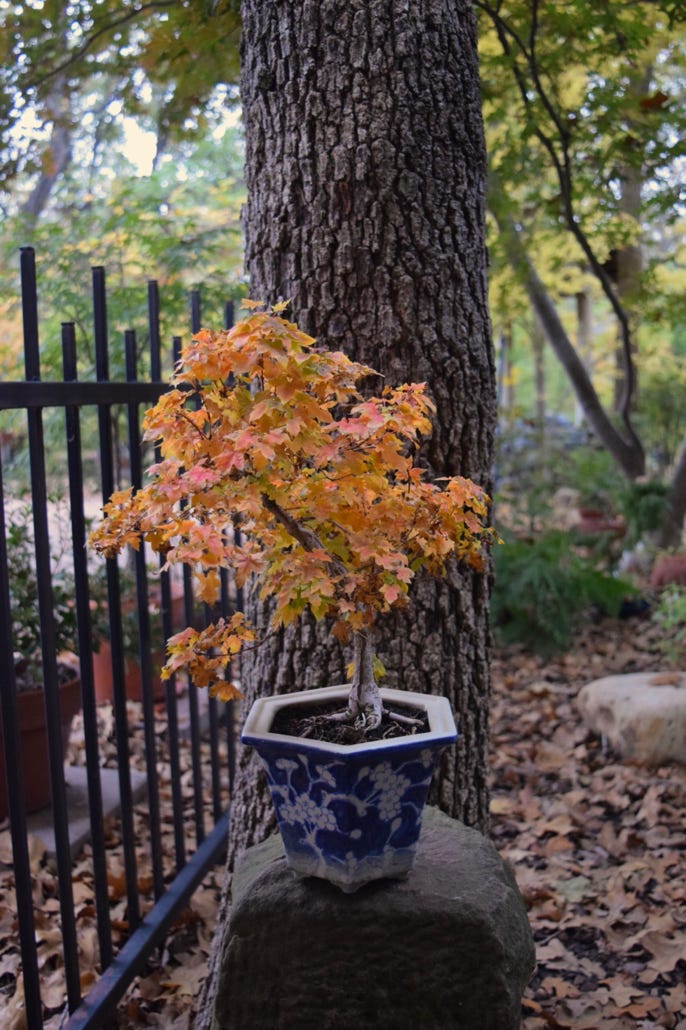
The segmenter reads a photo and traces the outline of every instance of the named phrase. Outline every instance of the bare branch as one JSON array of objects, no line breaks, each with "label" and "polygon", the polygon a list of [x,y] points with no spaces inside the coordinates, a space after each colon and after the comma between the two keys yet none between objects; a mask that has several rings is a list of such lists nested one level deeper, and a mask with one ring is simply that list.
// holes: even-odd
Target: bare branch
[{"label": "bare branch", "polygon": [[319,550],[325,551],[336,572],[340,575],[347,575],[348,571],[340,560],[331,554],[316,534],[284,510],[280,505],[265,494],[261,494],[261,499],[265,509],[275,516],[279,522],[283,525],[294,539],[308,552]]}]

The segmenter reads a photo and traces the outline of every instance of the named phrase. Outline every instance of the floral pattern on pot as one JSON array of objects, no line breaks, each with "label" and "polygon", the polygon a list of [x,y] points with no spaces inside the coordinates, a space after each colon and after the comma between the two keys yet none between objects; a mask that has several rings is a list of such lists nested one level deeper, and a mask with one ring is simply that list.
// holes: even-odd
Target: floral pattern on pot
[{"label": "floral pattern on pot", "polygon": [[241,736],[242,742],[255,748],[265,766],[287,862],[298,875],[324,878],[350,893],[372,879],[405,877],[413,865],[424,807],[437,755],[458,736],[447,698],[382,687],[382,702],[392,711],[396,705],[423,709],[428,719],[428,731],[348,745],[296,737],[271,730],[275,715],[283,707],[310,708],[332,703],[343,708],[348,702],[349,684],[256,699],[249,712]]},{"label": "floral pattern on pot", "polygon": [[302,748],[287,757],[262,753],[288,863],[300,876],[323,876],[349,892],[371,879],[405,876],[411,867],[421,826],[421,816],[434,769],[434,752],[423,746],[410,755],[405,745],[395,756],[384,751],[375,758],[373,753],[351,759],[334,758],[323,762],[321,752],[313,754]]}]

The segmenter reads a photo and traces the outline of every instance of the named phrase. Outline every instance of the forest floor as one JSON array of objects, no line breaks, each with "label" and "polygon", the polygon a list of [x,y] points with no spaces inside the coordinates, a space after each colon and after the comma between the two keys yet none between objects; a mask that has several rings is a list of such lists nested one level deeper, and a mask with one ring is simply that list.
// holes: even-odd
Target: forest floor
[{"label": "forest floor", "polygon": [[[525,901],[536,945],[537,966],[524,996],[522,1030],[619,1030],[686,1029],[686,767],[672,766],[651,770],[622,762],[583,726],[574,702],[582,684],[611,673],[666,670],[654,623],[645,617],[622,621],[606,620],[581,630],[567,654],[547,660],[516,649],[495,651],[492,726],[492,837],[499,851],[511,864]],[[120,1002],[117,1020],[119,1028],[155,1026],[170,1030],[190,1030],[194,1004],[205,974],[224,873],[219,866],[208,875],[172,929],[165,944]],[[51,874],[36,854],[35,881],[44,907],[42,924],[38,924],[47,1030],[64,1026],[64,979],[59,960],[61,937]],[[4,999],[4,1027],[22,1030],[16,930],[8,901],[12,867],[5,834],[0,834],[0,1000]],[[90,891],[85,874],[76,877],[80,950],[92,949],[92,968],[98,960]],[[110,878],[114,905],[125,906],[120,878]]]},{"label": "forest floor", "polygon": [[582,725],[574,700],[583,683],[611,674],[664,670],[666,666],[658,647],[656,626],[647,618],[622,621],[605,620],[580,632],[570,652],[550,661],[514,650],[497,654],[494,672],[495,695],[492,716],[492,840],[511,865],[526,903],[536,946],[537,967],[523,1001],[523,1029],[625,1030],[686,1030],[686,768],[674,765],[652,770],[622,762]]}]

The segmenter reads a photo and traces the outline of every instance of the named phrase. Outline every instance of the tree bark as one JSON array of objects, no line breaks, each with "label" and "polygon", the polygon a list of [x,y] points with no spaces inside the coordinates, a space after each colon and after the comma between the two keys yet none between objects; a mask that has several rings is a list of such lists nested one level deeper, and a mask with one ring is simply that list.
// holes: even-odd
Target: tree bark
[{"label": "tree bark", "polygon": [[[640,242],[633,242],[619,248],[615,253],[616,275],[615,285],[618,298],[626,313],[631,329],[632,357],[635,357],[637,331],[640,321],[639,298],[643,265],[643,256]],[[633,119],[629,117],[627,127],[625,148],[631,160],[621,161],[617,170],[621,190],[618,205],[618,211],[636,225],[640,225],[642,210],[642,194],[644,177],[643,154],[635,153],[636,139]],[[646,66],[636,67],[630,64],[628,74],[629,87],[627,95],[633,99],[632,109],[639,112],[641,100],[648,96],[653,75],[653,68],[651,63]],[[615,408],[620,412],[624,391],[624,377],[626,362],[620,332],[618,336],[617,357],[617,373],[615,381]],[[634,407],[636,402],[636,383],[631,400]]]},{"label": "tree bark", "polygon": [[[288,4],[244,0],[241,89],[246,135],[246,264],[252,297],[272,303],[290,298],[292,318],[322,344],[379,369],[389,385],[426,380],[437,408],[434,432],[422,457],[433,476],[465,474],[489,489],[496,410],[494,365],[488,320],[484,228],[486,171],[473,10],[467,0],[293,0]],[[484,830],[488,822],[489,574],[454,568],[444,582],[417,577],[410,608],[394,614],[375,627],[376,650],[388,672],[382,684],[448,696],[456,712],[460,741],[445,753],[430,798],[449,814]],[[243,662],[244,711],[258,695],[345,681],[346,656],[323,626],[306,619],[274,635]],[[270,832],[275,823],[256,756],[241,748],[233,799],[229,867],[238,853]],[[211,974],[199,1025],[204,1026],[212,993]],[[251,614],[266,621],[265,609],[251,603]]]},{"label": "tree bark", "polygon": [[545,434],[546,403],[546,383],[544,350],[545,340],[545,334],[538,317],[534,315],[531,333],[531,340],[534,364],[535,411],[536,423],[539,433]]},{"label": "tree bark", "polygon": [[676,459],[668,492],[664,515],[659,535],[659,546],[664,548],[680,546],[683,542],[683,536],[686,517],[686,435],[685,435]]},{"label": "tree bark", "polygon": [[[435,0],[419,5],[401,1],[300,0],[286,5],[251,2],[243,7],[242,96],[246,134],[246,263],[252,296],[270,302],[291,298],[293,319],[323,344],[379,369],[391,385],[408,380],[428,381],[437,409],[434,432],[424,455],[434,475],[464,474],[489,485],[495,417],[494,373],[486,300],[484,225],[485,162],[476,59],[475,28],[470,4]],[[447,694],[463,712],[461,746],[445,763],[439,794],[448,813],[483,827],[486,823],[487,588],[483,576],[462,572],[444,584],[423,584],[410,614],[398,614],[379,627],[376,648],[388,672],[387,684]],[[254,652],[246,666],[247,703],[258,693],[340,682],[345,660],[332,639],[307,622]],[[254,758],[243,755],[234,805],[233,851],[249,845],[272,821],[256,811]]]},{"label": "tree bark", "polygon": [[[576,340],[577,350],[590,379],[592,375],[593,365],[592,340],[593,336],[592,321],[592,309],[591,300],[588,291],[584,289],[576,293],[575,297],[576,307],[576,321],[577,327]],[[584,416],[583,409],[577,398],[575,417],[575,424],[581,424]]]},{"label": "tree bark", "polygon": [[[635,340],[640,318],[638,306],[643,259],[641,246],[636,242],[618,249],[615,256],[616,262],[616,288],[618,297],[627,314],[630,324],[634,358],[636,350]],[[627,168],[621,172],[621,194],[618,209],[638,224],[641,214],[642,172],[635,168]],[[618,340],[616,360],[617,370],[614,397],[615,410],[620,411],[624,390],[624,376],[625,358],[620,334]],[[635,408],[637,384],[635,383],[632,404]]]},{"label": "tree bark", "polygon": [[59,78],[55,84],[55,89],[45,105],[53,120],[50,138],[43,156],[41,172],[22,206],[21,210],[26,219],[28,226],[33,227],[45,209],[56,184],[71,162],[72,120],[69,95],[64,85],[63,79]]}]

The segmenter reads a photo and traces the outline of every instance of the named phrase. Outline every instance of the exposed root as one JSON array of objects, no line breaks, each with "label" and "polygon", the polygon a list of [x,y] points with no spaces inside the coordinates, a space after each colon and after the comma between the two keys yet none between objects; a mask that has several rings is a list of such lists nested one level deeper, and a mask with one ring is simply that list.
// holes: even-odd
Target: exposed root
[{"label": "exposed root", "polygon": [[384,709],[384,714],[387,715],[390,720],[402,726],[408,726],[417,728],[421,728],[424,724],[422,720],[413,717],[407,716],[397,712],[393,712],[388,709]]},{"label": "exposed root", "polygon": [[353,723],[355,719],[355,713],[349,708],[344,709],[344,710],[326,715],[321,717],[327,722],[338,723]]},{"label": "exposed root", "polygon": [[326,705],[314,706],[311,711],[305,712],[284,708],[277,713],[272,728],[274,732],[304,739],[326,741],[337,744],[350,745],[407,736],[428,729],[428,721],[421,711],[410,706],[406,708],[401,705],[394,706],[397,710],[380,709],[381,715],[380,722],[376,724],[376,710],[359,707],[356,712],[353,704],[341,709],[336,703]]},{"label": "exposed root", "polygon": [[356,713],[349,707],[341,711],[329,714],[323,717],[328,722],[353,724],[356,729],[370,732],[380,725],[384,716],[399,725],[405,727],[421,728],[423,724],[422,720],[383,708],[378,712],[372,708],[361,710]]}]

